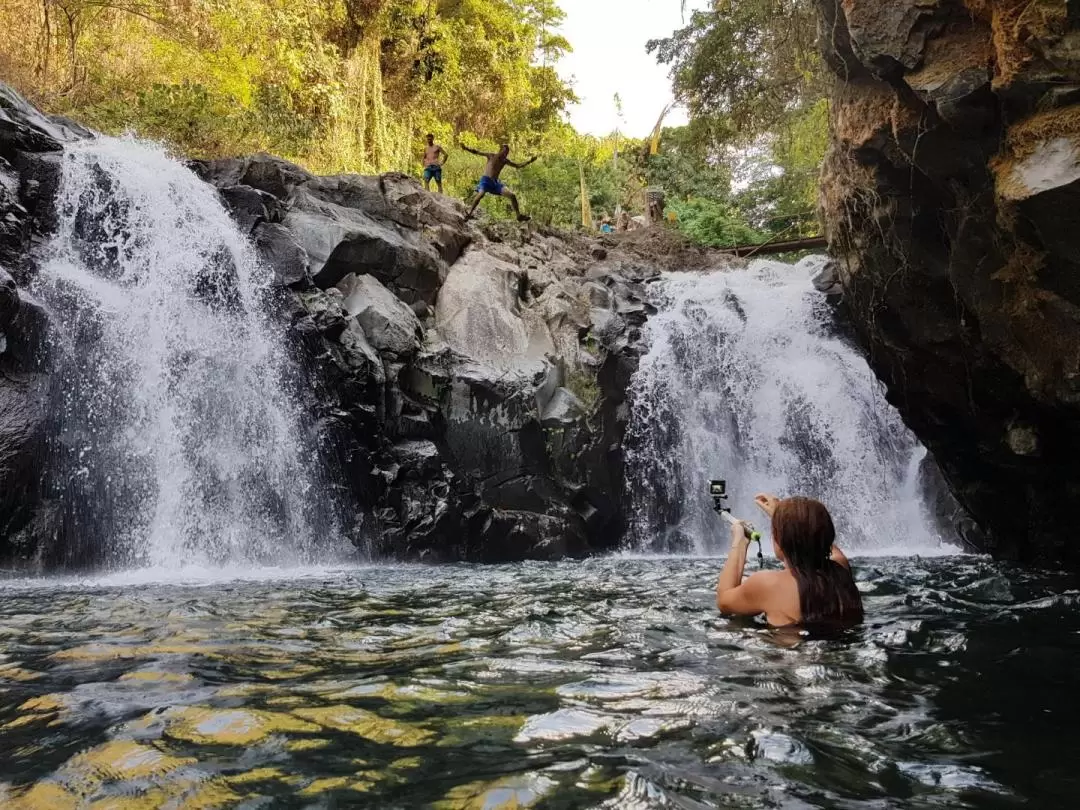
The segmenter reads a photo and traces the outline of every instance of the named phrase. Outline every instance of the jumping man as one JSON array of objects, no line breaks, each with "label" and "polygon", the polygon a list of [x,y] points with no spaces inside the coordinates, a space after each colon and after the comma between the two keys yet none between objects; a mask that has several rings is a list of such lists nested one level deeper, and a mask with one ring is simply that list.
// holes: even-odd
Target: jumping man
[{"label": "jumping man", "polygon": [[434,134],[427,134],[426,139],[427,144],[424,153],[424,169],[423,176],[426,190],[430,191],[430,186],[432,179],[436,181],[438,192],[443,194],[442,168],[448,158],[448,154],[442,146],[435,143]]},{"label": "jumping man", "polygon": [[536,156],[520,164],[509,161],[510,147],[504,144],[497,153],[488,153],[476,150],[464,145],[461,147],[471,153],[487,159],[487,163],[473,199],[467,217],[472,217],[481,200],[489,193],[505,197],[508,199],[519,222],[524,222],[530,220],[528,216],[521,214],[517,198],[508,187],[499,181],[501,171],[508,165],[515,168],[521,169],[536,161]]}]

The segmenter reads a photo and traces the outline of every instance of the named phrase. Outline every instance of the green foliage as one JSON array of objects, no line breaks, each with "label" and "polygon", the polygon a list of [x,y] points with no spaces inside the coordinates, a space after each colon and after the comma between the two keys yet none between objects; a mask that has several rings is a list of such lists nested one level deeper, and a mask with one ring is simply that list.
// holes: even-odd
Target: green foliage
[{"label": "green foliage", "polygon": [[760,148],[743,151],[737,173],[743,187],[733,200],[750,225],[772,235],[782,234],[791,238],[817,234],[819,230],[816,211],[820,168],[827,146],[828,124],[828,102],[822,99],[792,119],[790,126],[762,139],[763,144]]},{"label": "green foliage", "polygon": [[764,241],[764,235],[748,226],[740,213],[732,206],[711,199],[693,198],[688,201],[675,203],[669,207],[676,214],[678,227],[687,237],[700,244],[713,247],[726,247]]},{"label": "green foliage", "polygon": [[[670,65],[677,95],[690,109],[692,121],[680,150],[697,150],[692,161],[726,169],[736,191],[731,197],[704,194],[698,185],[688,190],[690,195],[728,201],[750,227],[768,235],[804,235],[817,232],[816,212],[817,178],[827,143],[828,127],[827,83],[815,40],[816,18],[812,0],[715,0],[711,10],[693,13],[689,24],[666,39],[651,41],[648,46],[661,62]],[[684,167],[679,174],[691,177]]]},{"label": "green foliage", "polygon": [[710,155],[705,141],[692,126],[664,129],[661,140],[661,149],[658,154],[646,157],[646,174],[649,185],[663,187],[669,199],[685,201],[694,197],[725,201],[729,199],[732,178],[730,168],[722,161]]},{"label": "green foliage", "polygon": [[823,72],[816,46],[816,16],[812,0],[715,0],[712,10],[692,13],[689,24],[668,38],[650,41],[647,47],[662,63],[671,65],[676,95],[688,105],[694,118],[709,121],[714,139],[722,142],[777,130],[792,112],[820,98],[824,92]]},{"label": "green foliage", "polygon": [[550,127],[559,126],[561,113],[575,97],[551,66],[569,45],[555,30],[564,16],[554,0],[312,0],[306,4],[281,0],[143,0],[9,0],[0,7],[0,62],[6,77],[47,108],[74,116],[108,132],[130,130],[171,143],[184,153],[204,157],[266,149],[323,172],[413,169],[425,131],[434,131],[447,140],[464,131],[485,138],[539,139]]}]

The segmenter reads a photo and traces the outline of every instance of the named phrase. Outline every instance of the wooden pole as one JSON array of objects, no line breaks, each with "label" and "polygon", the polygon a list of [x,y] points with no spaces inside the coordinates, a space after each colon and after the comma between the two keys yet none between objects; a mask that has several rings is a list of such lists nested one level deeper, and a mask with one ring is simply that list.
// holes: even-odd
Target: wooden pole
[{"label": "wooden pole", "polygon": [[766,255],[815,249],[827,248],[827,238],[823,237],[811,237],[793,240],[760,244],[748,244],[727,248],[719,248],[718,252],[739,257],[748,257],[758,255]]}]

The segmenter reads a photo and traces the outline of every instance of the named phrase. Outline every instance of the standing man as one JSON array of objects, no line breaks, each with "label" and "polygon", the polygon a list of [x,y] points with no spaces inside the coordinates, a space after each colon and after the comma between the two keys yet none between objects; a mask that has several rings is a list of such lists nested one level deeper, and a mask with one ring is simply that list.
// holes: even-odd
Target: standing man
[{"label": "standing man", "polygon": [[515,168],[521,169],[536,161],[536,156],[520,164],[509,161],[510,145],[503,144],[497,153],[487,153],[462,145],[463,149],[469,153],[483,157],[487,159],[483,175],[478,185],[468,213],[466,219],[471,218],[482,199],[489,193],[505,197],[508,199],[519,222],[529,221],[530,217],[521,214],[518,201],[516,197],[507,186],[499,181],[501,171],[508,165]]},{"label": "standing man", "polygon": [[424,168],[423,177],[426,191],[430,191],[431,180],[435,180],[438,192],[443,194],[442,168],[448,158],[448,154],[442,146],[435,143],[435,136],[429,133],[426,137],[426,147],[424,153]]}]

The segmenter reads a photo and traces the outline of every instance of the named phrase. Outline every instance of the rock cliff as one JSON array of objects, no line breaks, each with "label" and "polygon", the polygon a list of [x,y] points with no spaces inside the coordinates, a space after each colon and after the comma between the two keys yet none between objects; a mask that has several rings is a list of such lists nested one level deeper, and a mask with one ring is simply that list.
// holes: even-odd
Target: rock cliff
[{"label": "rock cliff", "polygon": [[192,164],[201,177],[216,185],[242,227],[248,229],[279,283],[289,290],[291,330],[309,376],[309,405],[317,413],[321,440],[338,473],[364,506],[364,536],[375,555],[412,559],[508,560],[582,555],[616,545],[623,537],[622,439],[626,421],[625,392],[639,354],[640,328],[648,314],[645,285],[659,270],[632,253],[534,228],[506,225],[481,229],[465,221],[461,203],[424,192],[415,180],[404,175],[316,177],[271,156]]},{"label": "rock cliff", "polygon": [[823,177],[824,218],[848,308],[875,369],[910,425],[935,454],[955,493],[986,531],[989,547],[1001,557],[1080,566],[1080,545],[1072,539],[1080,484],[1080,270],[1077,247],[1080,218],[1080,4],[1069,0],[820,0],[824,57],[837,78],[832,105],[832,142]]},{"label": "rock cliff", "polygon": [[[708,255],[647,234],[593,240],[515,224],[480,227],[466,221],[461,203],[424,192],[416,181],[403,175],[316,177],[285,161],[263,155],[191,164],[192,169],[215,188],[240,229],[250,237],[272,279],[271,301],[289,334],[299,374],[293,385],[342,501],[360,503],[348,534],[373,555],[404,559],[496,561],[585,555],[617,545],[624,535],[623,436],[628,416],[625,395],[640,352],[640,329],[651,311],[645,286],[665,268],[705,265]],[[94,564],[93,549],[66,550],[38,490],[58,427],[50,423],[50,404],[62,395],[50,370],[49,347],[67,328],[30,296],[36,251],[56,225],[51,209],[58,183],[63,142],[93,135],[65,121],[42,116],[6,90],[0,97],[0,309],[0,558],[21,562]]]}]

